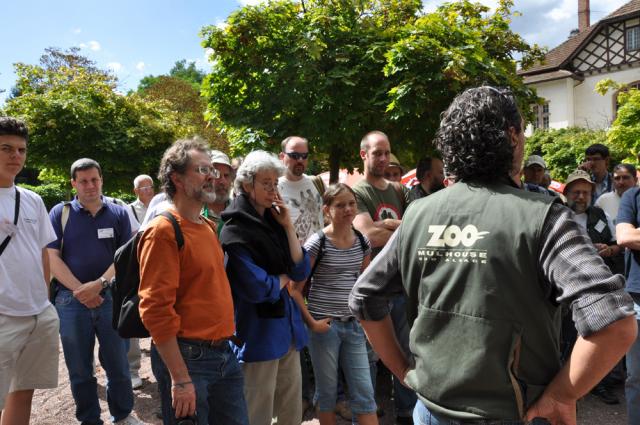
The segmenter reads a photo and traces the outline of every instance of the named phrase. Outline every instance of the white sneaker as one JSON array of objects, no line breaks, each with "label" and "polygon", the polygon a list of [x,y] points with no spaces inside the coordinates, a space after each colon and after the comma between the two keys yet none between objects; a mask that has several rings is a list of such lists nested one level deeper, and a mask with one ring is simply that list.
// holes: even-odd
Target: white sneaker
[{"label": "white sneaker", "polygon": [[142,379],[138,376],[132,376],[131,379],[132,389],[137,389],[141,388],[143,384]]},{"label": "white sneaker", "polygon": [[144,425],[144,422],[142,422],[137,418],[134,416],[130,414],[130,415],[123,419],[114,423],[114,424],[123,425]]}]

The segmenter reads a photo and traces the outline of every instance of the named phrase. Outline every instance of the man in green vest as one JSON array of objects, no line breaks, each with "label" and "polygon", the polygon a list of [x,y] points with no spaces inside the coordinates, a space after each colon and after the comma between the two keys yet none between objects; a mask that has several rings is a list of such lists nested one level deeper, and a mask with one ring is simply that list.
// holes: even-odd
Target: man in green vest
[{"label": "man in green vest", "polygon": [[[361,321],[371,343],[389,369],[420,397],[413,414],[415,424],[485,423],[516,424],[542,417],[553,424],[576,425],[576,400],[586,394],[622,357],[637,334],[632,300],[624,291],[624,278],[611,273],[574,219],[570,210],[551,197],[523,191],[511,176],[519,174],[524,152],[524,123],[512,92],[487,86],[467,90],[456,98],[443,116],[436,138],[446,169],[456,176],[457,183],[409,206],[397,231],[355,285],[350,298],[350,308]],[[400,293],[408,294],[407,313],[410,326],[410,358],[404,355],[395,337],[389,314],[388,300]],[[570,306],[579,336],[569,361],[562,368],[559,359],[560,308]]]}]

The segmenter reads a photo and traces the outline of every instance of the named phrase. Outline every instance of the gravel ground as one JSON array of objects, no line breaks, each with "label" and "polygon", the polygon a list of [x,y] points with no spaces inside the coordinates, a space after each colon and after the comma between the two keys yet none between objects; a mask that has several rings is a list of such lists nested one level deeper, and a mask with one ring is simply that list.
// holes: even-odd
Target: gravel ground
[{"label": "gravel ground", "polygon": [[[77,423],[74,413],[75,408],[69,385],[68,375],[61,350],[59,366],[59,386],[52,390],[37,390],[33,401],[31,425],[69,425]],[[627,425],[623,387],[618,387],[615,391],[621,401],[619,405],[606,405],[590,394],[578,403],[578,423],[582,425]],[[134,412],[140,420],[147,424],[160,425],[162,421],[155,417],[155,411],[159,405],[159,398],[156,392],[155,380],[151,372],[150,361],[148,355],[149,339],[140,341],[143,351],[142,366],[140,372],[144,384],[140,389],[134,390],[135,402]],[[389,385],[382,385],[380,397],[385,414],[380,420],[380,425],[394,425],[392,403],[389,396]],[[106,403],[104,371],[97,365],[97,370],[99,397],[103,413],[102,418],[106,424],[110,423]],[[319,425],[318,421],[309,410],[305,416],[303,425]],[[349,425],[349,421],[339,420],[338,425]],[[383,378],[380,383],[384,384],[386,380]]]}]

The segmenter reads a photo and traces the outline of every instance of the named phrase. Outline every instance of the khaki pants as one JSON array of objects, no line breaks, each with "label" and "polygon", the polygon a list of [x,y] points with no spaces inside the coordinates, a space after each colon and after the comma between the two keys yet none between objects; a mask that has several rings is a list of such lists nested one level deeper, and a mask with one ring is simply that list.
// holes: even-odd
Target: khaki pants
[{"label": "khaki pants", "polygon": [[250,425],[272,425],[272,418],[278,418],[274,423],[278,425],[300,425],[302,418],[302,399],[300,361],[299,353],[292,347],[282,358],[270,361],[243,363],[244,381],[244,390],[249,416]]},{"label": "khaki pants", "polygon": [[132,338],[128,340],[130,345],[127,355],[131,377],[139,377],[139,371],[141,363],[141,353],[140,346],[138,338]]}]

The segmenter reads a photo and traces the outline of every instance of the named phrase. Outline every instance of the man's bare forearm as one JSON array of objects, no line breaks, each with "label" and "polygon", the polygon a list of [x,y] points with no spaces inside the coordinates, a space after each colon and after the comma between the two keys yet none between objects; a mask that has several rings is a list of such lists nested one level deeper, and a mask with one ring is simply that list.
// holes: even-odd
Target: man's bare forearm
[{"label": "man's bare forearm", "polygon": [[54,277],[64,286],[72,291],[76,289],[82,284],[69,269],[60,256],[60,251],[55,249],[48,249],[51,274]]},{"label": "man's bare forearm", "polygon": [[168,370],[174,384],[180,384],[191,381],[191,380],[188,370],[180,352],[176,338],[173,337],[166,341],[161,343],[154,343],[162,359]]},{"label": "man's bare forearm", "polygon": [[379,321],[362,321],[360,322],[374,351],[378,354],[384,363],[391,372],[403,382],[410,365],[397,340],[391,319],[388,314],[385,318]]}]

